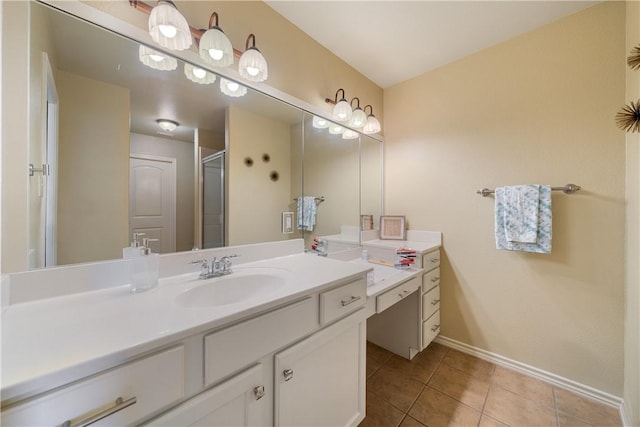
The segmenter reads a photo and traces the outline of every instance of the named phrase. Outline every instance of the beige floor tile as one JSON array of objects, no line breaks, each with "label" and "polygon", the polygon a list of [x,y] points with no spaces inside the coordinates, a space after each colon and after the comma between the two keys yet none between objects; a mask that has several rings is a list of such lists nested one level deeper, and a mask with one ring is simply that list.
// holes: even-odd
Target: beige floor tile
[{"label": "beige floor tile", "polygon": [[410,410],[409,415],[424,424],[430,427],[435,427],[456,426],[460,427],[467,426],[477,426],[480,419],[480,412],[475,410],[440,392],[429,387],[426,387]]},{"label": "beige floor tile", "polygon": [[367,346],[366,353],[367,351],[367,356],[380,363],[383,363],[391,357],[393,353],[377,345],[367,341],[366,346]]},{"label": "beige floor tile", "polygon": [[489,381],[480,379],[446,365],[441,364],[429,382],[429,386],[440,391],[457,400],[475,409],[482,411],[489,388]]},{"label": "beige floor tile", "polygon": [[484,413],[481,417],[478,427],[509,427],[508,425],[501,422],[485,414]]},{"label": "beige floor tile", "polygon": [[476,377],[484,379],[488,379],[492,376],[495,366],[495,365],[491,363],[453,349],[450,349],[447,353],[442,362],[443,363]]},{"label": "beige floor tile", "polygon": [[621,419],[618,410],[590,399],[578,395],[574,393],[560,388],[554,387],[555,398],[558,411],[565,414],[594,425],[603,426],[622,426]]},{"label": "beige floor tile", "polygon": [[431,342],[425,349],[424,351],[432,352],[437,354],[441,356],[442,359],[445,355],[446,355],[449,350],[449,348],[441,344],[435,342]]},{"label": "beige floor tile", "polygon": [[492,384],[489,391],[486,404],[484,409],[484,413],[504,423],[514,426],[539,426],[548,427],[557,425],[555,410],[523,397],[510,391],[504,389],[498,385]]},{"label": "beige floor tile", "polygon": [[413,418],[407,415],[400,425],[400,427],[424,427],[426,426]]},{"label": "beige floor tile", "polygon": [[395,371],[400,375],[407,376],[412,378],[425,384],[428,382],[440,363],[438,355],[431,353],[425,353],[423,352],[410,361],[402,357],[395,355],[390,358],[384,363],[384,367]]},{"label": "beige floor tile", "polygon": [[580,420],[565,414],[559,413],[558,415],[559,427],[593,427],[592,425]]},{"label": "beige floor tile", "polygon": [[373,393],[368,392],[366,398],[366,417],[359,425],[359,427],[395,427],[399,425],[405,415],[404,413]]},{"label": "beige floor tile", "polygon": [[503,367],[496,366],[492,379],[492,383],[499,385],[503,388],[549,407],[554,407],[554,402],[553,389],[551,385],[542,381]]},{"label": "beige floor tile", "polygon": [[377,361],[368,355],[367,354],[366,361],[366,372],[367,378],[369,377],[373,374],[381,367],[382,363],[378,361]]},{"label": "beige floor tile", "polygon": [[424,386],[421,382],[417,381],[406,376],[400,375],[394,370],[389,369],[385,366],[383,366],[367,380],[367,390],[375,394],[379,397],[390,403],[397,408],[406,413],[421,392]]}]

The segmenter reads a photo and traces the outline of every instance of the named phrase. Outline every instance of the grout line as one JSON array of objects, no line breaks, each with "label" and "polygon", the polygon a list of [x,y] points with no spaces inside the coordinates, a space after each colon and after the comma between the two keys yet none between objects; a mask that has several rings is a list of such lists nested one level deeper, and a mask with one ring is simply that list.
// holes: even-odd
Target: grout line
[{"label": "grout line", "polygon": [[559,413],[557,405],[556,396],[556,392],[555,387],[552,386],[553,405],[555,412],[556,422],[556,426],[560,426],[559,417]]}]

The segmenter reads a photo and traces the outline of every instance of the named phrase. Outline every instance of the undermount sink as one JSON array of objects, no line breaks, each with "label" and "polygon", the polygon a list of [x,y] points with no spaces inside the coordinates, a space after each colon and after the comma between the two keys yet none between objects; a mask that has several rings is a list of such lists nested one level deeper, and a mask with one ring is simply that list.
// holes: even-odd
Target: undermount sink
[{"label": "undermount sink", "polygon": [[240,303],[265,297],[276,292],[281,289],[287,284],[290,273],[285,270],[270,268],[237,268],[229,275],[203,280],[196,286],[178,295],[175,300],[177,304],[186,307],[214,307]]}]

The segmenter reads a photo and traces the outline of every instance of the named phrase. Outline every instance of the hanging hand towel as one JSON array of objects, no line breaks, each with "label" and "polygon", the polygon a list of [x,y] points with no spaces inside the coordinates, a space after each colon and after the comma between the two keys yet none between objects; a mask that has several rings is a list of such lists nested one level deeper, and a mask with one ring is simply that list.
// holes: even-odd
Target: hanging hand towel
[{"label": "hanging hand towel", "polygon": [[537,237],[540,190],[540,185],[520,185],[516,186],[504,187],[504,224],[506,240],[510,242],[536,243]]},{"label": "hanging hand towel", "polygon": [[297,198],[297,229],[305,231],[312,231],[316,223],[316,207],[317,209],[316,201],[314,196],[303,196]]},{"label": "hanging hand towel", "polygon": [[505,222],[507,214],[512,209],[506,209],[507,202],[505,187],[496,188],[495,193],[495,231],[496,245],[497,249],[541,253],[551,253],[552,229],[551,190],[551,186],[539,186],[539,196],[538,201],[536,237],[535,242],[508,241],[507,236]]}]

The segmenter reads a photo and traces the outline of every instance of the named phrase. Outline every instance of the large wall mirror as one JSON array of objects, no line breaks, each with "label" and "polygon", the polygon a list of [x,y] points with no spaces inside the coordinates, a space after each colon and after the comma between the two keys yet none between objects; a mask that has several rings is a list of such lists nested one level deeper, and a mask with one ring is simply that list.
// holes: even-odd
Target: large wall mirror
[{"label": "large wall mirror", "polygon": [[[229,96],[221,92],[222,77],[208,70],[194,77],[192,65],[170,57],[169,70],[154,69],[140,62],[141,44],[38,2],[30,2],[30,64],[29,163],[33,164],[33,175],[29,177],[27,269],[120,258],[133,232],[142,232],[152,239],[154,252],[164,253],[230,245],[247,244],[304,237],[308,248],[316,235],[337,242],[329,248],[336,250],[359,245],[360,214],[370,214],[376,218],[382,213],[382,142],[364,135],[348,140],[313,126],[313,116],[303,110],[246,87],[243,96]],[[315,200],[313,224],[301,223],[304,201]],[[176,128],[158,126],[162,118],[178,124]],[[287,218],[293,221],[292,228],[282,227]]]}]

